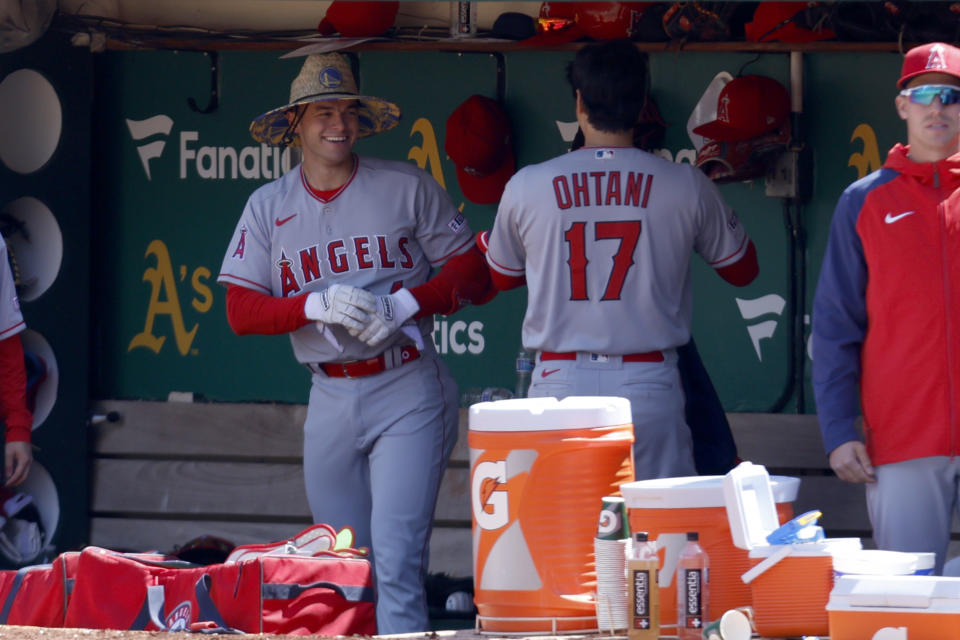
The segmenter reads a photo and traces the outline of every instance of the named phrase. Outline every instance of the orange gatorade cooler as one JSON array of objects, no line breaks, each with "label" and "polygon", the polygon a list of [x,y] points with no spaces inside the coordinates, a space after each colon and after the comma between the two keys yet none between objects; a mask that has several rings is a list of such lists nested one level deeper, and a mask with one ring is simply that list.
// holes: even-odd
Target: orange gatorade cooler
[{"label": "orange gatorade cooler", "polygon": [[618,486],[634,477],[632,457],[633,431],[629,400],[615,397],[519,398],[471,405],[468,436],[470,449],[474,579],[479,628],[489,632],[544,632],[596,630],[594,540],[603,497],[618,494]]},{"label": "orange gatorade cooler", "polygon": [[749,551],[750,569],[741,576],[742,581],[750,586],[755,627],[758,634],[765,637],[825,636],[830,632],[826,607],[834,581],[833,556],[856,552],[862,548],[859,538],[823,538],[819,527],[811,527],[812,536],[807,534],[809,541],[786,544],[770,544],[767,537],[781,526],[775,510],[770,478],[763,466],[744,461],[724,477],[724,489],[733,542],[738,547]]},{"label": "orange gatorade cooler", "polygon": [[831,640],[960,640],[960,578],[917,575],[909,576],[848,575],[839,577],[831,593],[827,607],[829,619],[829,633]]},{"label": "orange gatorade cooler", "polygon": [[[693,476],[638,481],[620,485],[628,511],[628,518],[631,531],[648,531],[651,540],[656,540],[661,559],[660,584],[661,628],[672,629],[676,628],[676,586],[674,580],[680,551],[685,543],[687,532],[698,531],[700,544],[710,557],[708,621],[731,609],[751,605],[751,590],[741,579],[741,574],[750,568],[748,552],[735,546],[732,541],[723,488],[723,476]],[[771,481],[777,504],[776,511],[782,523],[793,517],[792,503],[796,498],[800,482],[798,478],[775,475]]]}]

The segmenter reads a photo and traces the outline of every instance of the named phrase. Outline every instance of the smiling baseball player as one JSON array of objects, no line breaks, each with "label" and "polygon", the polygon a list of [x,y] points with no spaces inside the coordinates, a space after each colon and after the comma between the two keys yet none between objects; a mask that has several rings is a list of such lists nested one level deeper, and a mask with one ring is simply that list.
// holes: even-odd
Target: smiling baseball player
[{"label": "smiling baseball player", "polygon": [[637,479],[695,475],[690,432],[684,421],[684,401],[676,364],[676,347],[689,342],[691,314],[690,257],[695,250],[729,283],[745,286],[759,272],[755,249],[733,211],[724,203],[716,186],[690,165],[675,164],[633,147],[633,131],[647,94],[646,59],[629,41],[619,40],[582,47],[567,70],[576,99],[576,116],[585,138],[584,148],[518,171],[507,183],[488,242],[487,258],[496,288],[507,289],[528,284],[528,302],[522,330],[523,347],[540,351],[529,396],[607,395],[627,397],[631,403],[635,432],[635,464]]},{"label": "smiling baseball player", "polygon": [[340,54],[310,55],[292,84],[290,102],[259,116],[250,127],[255,140],[273,144],[291,141],[303,148],[303,164],[252,193],[225,254],[218,281],[228,286],[226,315],[236,333],[289,334],[295,357],[313,373],[304,434],[304,473],[308,500],[315,522],[354,529],[357,546],[371,546],[377,584],[377,619],[379,634],[425,631],[429,626],[424,588],[433,511],[441,477],[457,436],[458,392],[446,366],[437,355],[430,337],[433,313],[454,313],[465,301],[480,302],[489,288],[489,275],[468,224],[433,177],[409,163],[358,156],[351,149],[358,138],[387,130],[398,124],[399,107],[383,99],[358,95],[349,61]]}]

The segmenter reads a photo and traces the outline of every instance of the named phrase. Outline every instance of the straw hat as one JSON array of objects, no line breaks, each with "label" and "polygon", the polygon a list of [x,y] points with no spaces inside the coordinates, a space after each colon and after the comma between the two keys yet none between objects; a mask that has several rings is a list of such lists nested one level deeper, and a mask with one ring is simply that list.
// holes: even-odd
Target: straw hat
[{"label": "straw hat", "polygon": [[[250,125],[251,136],[257,141],[276,145],[281,143],[289,126],[285,114],[290,108],[314,102],[332,100],[357,100],[359,104],[359,138],[389,130],[397,125],[401,115],[399,107],[395,104],[377,97],[358,95],[357,87],[349,61],[341,53],[313,54],[307,57],[299,73],[291,85],[289,102],[283,106],[275,108],[257,117]],[[293,135],[292,144],[299,145],[299,138]]]}]

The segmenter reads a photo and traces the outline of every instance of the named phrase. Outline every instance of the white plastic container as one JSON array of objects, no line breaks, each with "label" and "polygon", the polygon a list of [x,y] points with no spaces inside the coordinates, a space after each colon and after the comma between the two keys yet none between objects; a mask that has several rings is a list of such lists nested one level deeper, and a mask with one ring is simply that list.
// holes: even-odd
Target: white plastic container
[{"label": "white plastic container", "polygon": [[834,568],[835,578],[845,575],[878,575],[882,576],[913,575],[932,575],[935,563],[935,553],[913,553],[879,550],[871,550],[861,549],[840,554],[834,557]]}]

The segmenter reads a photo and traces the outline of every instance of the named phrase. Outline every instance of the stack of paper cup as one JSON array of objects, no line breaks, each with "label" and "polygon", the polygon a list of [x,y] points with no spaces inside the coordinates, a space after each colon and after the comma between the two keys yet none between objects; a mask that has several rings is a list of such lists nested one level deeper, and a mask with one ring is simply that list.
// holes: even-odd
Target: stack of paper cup
[{"label": "stack of paper cup", "polygon": [[594,543],[597,579],[596,610],[599,631],[622,630],[628,627],[627,583],[626,560],[629,550],[629,536],[624,499],[620,497],[603,497],[598,530]]}]

